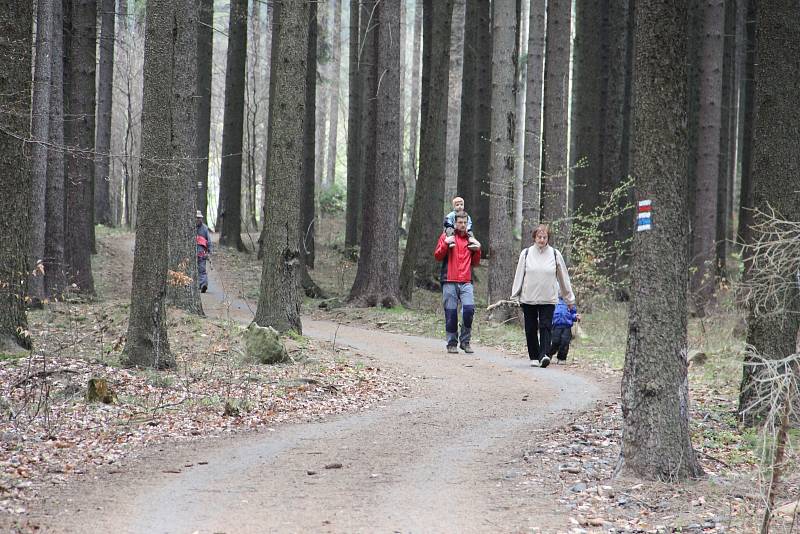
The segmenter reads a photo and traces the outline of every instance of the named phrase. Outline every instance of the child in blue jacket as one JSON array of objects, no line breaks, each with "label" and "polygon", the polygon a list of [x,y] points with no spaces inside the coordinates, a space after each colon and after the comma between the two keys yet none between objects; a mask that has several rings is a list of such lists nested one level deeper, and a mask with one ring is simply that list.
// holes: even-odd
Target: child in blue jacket
[{"label": "child in blue jacket", "polygon": [[560,296],[553,315],[551,348],[548,354],[551,357],[557,353],[557,363],[562,364],[566,361],[567,356],[571,339],[571,327],[576,321],[580,321],[580,316],[577,312],[577,307],[570,309]]}]

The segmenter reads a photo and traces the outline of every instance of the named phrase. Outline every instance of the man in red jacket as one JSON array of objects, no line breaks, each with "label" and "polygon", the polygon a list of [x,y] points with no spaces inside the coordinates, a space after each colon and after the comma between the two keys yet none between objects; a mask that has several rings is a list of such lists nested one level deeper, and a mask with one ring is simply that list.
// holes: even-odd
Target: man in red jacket
[{"label": "man in red jacket", "polygon": [[[470,270],[480,262],[480,243],[475,240],[471,244],[467,231],[468,214],[460,210],[455,217],[455,235],[448,236],[443,232],[438,241],[434,254],[435,259],[442,262],[441,279],[446,326],[447,353],[458,353],[458,344],[465,353],[474,353],[470,346],[471,329],[474,312],[474,296]],[[461,335],[458,334],[458,303],[462,306],[462,316]]]}]

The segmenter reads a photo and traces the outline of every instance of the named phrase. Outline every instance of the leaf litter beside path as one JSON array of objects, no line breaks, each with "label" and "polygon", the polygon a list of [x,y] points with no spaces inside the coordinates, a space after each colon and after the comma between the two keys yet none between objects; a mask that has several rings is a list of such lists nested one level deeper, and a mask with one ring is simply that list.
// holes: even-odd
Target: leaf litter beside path
[{"label": "leaf litter beside path", "polygon": [[[0,527],[24,524],[28,508],[48,493],[48,488],[103,469],[113,471],[138,451],[157,443],[198,439],[210,436],[270,427],[287,422],[318,421],[334,415],[367,409],[402,393],[408,378],[373,365],[369,357],[344,347],[300,337],[285,339],[292,363],[270,366],[246,362],[241,339],[242,325],[192,316],[176,311],[169,311],[169,339],[178,364],[175,370],[163,371],[124,369],[119,364],[127,323],[127,304],[121,301],[90,303],[52,303],[46,310],[30,314],[30,329],[36,341],[35,353],[20,358],[0,357],[0,509]],[[117,401],[111,404],[88,403],[85,398],[87,383],[91,377],[105,378]]]}]

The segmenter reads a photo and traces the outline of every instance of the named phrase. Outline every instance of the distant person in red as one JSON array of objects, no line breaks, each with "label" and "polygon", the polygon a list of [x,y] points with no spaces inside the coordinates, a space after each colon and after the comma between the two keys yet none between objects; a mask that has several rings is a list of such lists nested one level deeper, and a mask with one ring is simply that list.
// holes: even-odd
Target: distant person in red
[{"label": "distant person in red", "polygon": [[211,240],[208,227],[203,222],[203,216],[201,211],[197,210],[196,215],[196,234],[198,274],[198,286],[202,293],[206,293],[208,286],[208,278],[206,268],[206,262],[211,252]]},{"label": "distant person in red", "polygon": [[[455,215],[454,231],[453,235],[441,234],[434,253],[435,259],[442,262],[441,279],[448,353],[458,353],[458,346],[466,353],[474,353],[470,346],[472,321],[474,314],[474,296],[471,275],[472,267],[479,265],[481,253],[479,242],[467,234],[468,213],[459,210]],[[460,302],[462,310],[462,320],[460,336],[458,330],[458,306]]]}]

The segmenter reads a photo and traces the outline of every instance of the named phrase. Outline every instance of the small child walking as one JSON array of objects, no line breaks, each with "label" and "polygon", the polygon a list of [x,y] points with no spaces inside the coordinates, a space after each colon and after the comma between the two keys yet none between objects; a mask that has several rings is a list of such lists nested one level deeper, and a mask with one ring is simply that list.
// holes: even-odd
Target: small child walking
[{"label": "small child walking", "polygon": [[572,336],[571,332],[571,328],[574,323],[580,320],[580,314],[577,313],[577,306],[570,310],[567,305],[560,296],[553,315],[551,348],[548,353],[549,357],[557,354],[557,364],[565,364]]}]

